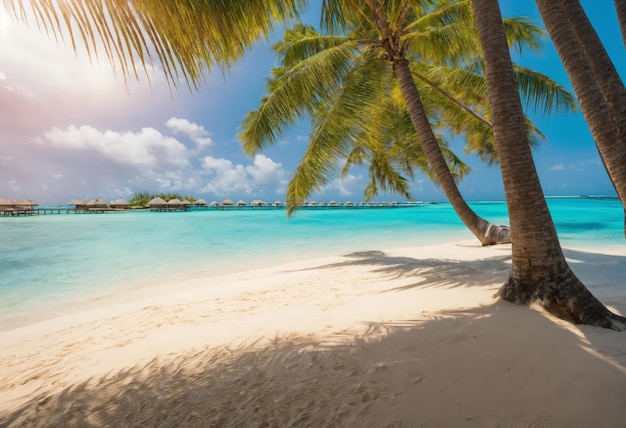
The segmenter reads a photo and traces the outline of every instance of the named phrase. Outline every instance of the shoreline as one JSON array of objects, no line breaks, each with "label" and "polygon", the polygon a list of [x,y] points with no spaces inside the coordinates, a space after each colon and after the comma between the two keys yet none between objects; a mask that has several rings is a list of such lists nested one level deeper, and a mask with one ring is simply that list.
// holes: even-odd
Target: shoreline
[{"label": "shoreline", "polygon": [[[544,427],[584,421],[584,404],[572,412],[571,400],[596,400],[604,410],[605,427],[626,417],[626,334],[569,325],[539,311],[494,300],[492,296],[506,277],[510,261],[510,246],[483,247],[471,241],[380,251],[365,251],[305,260],[232,274],[191,278],[158,289],[148,287],[117,296],[99,307],[0,333],[0,426],[5,422],[43,421],[52,416],[68,423],[81,416],[60,401],[64,395],[80,390],[92,401],[80,401],[88,413],[104,418],[98,422],[119,426],[124,417],[138,422],[130,408],[101,415],[98,405],[107,409],[116,400],[142,400],[124,387],[137,380],[145,392],[171,398],[192,382],[199,382],[195,375],[217,376],[215,370],[227,368],[235,378],[215,378],[212,384],[193,389],[198,396],[221,397],[208,407],[229,425],[250,424],[254,403],[271,390],[284,415],[309,414],[306,425],[331,426],[328,415],[334,414],[340,427],[361,421],[376,427],[393,422],[392,416],[408,422],[467,424],[474,426],[544,422]],[[626,313],[626,293],[615,288],[626,276],[626,248],[615,248],[607,251],[566,249],[566,255],[577,275],[592,288],[597,287],[617,312]],[[242,386],[235,381],[245,374],[269,378],[282,392],[256,378],[259,389],[257,399],[233,409],[223,400],[241,398]],[[181,425],[192,411],[210,427],[209,415],[182,402],[167,411],[172,424]],[[514,404],[502,407],[502,388],[529,383],[513,393],[529,402],[532,411],[522,414]],[[322,393],[339,393],[337,404],[349,410],[346,415],[331,406],[325,414],[319,407]],[[283,427],[287,422],[274,414],[276,404],[268,403],[260,414]],[[173,366],[177,367],[176,386],[158,377]],[[157,401],[156,408],[145,408],[145,418],[154,417],[167,401]],[[473,388],[486,396],[483,402],[465,394]],[[282,358],[293,364],[294,372],[277,363]],[[458,400],[457,408],[446,410],[449,399]],[[419,417],[409,402],[421,402]],[[246,364],[259,365],[254,375],[245,368]],[[103,393],[114,389],[127,392],[112,396]],[[321,358],[327,362],[318,367],[312,358]],[[552,404],[542,410],[549,395]],[[244,391],[255,391],[252,382]]]}]

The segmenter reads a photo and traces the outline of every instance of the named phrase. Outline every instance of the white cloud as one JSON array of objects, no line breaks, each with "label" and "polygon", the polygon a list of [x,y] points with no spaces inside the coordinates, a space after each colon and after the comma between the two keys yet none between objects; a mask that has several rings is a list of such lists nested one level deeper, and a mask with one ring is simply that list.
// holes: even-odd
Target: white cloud
[{"label": "white cloud", "polygon": [[320,193],[323,194],[329,191],[338,191],[340,196],[350,196],[354,194],[353,188],[357,185],[359,180],[362,178],[360,175],[356,176],[349,173],[347,176],[334,179],[324,187]]},{"label": "white cloud", "polygon": [[148,167],[155,167],[161,164],[169,164],[183,166],[188,163],[189,151],[183,144],[173,138],[165,136],[153,128],[144,128],[139,132],[126,131],[122,133],[108,130],[103,132],[86,125],[78,127],[72,125],[64,129],[54,128],[44,134],[43,138],[38,137],[34,140],[40,144],[48,144],[55,148],[62,149],[94,152],[105,156],[117,163]]},{"label": "white cloud", "polygon": [[184,119],[172,117],[166,122],[166,126],[175,133],[185,135],[192,139],[199,147],[209,146],[213,143],[209,132],[202,126]]},{"label": "white cloud", "polygon": [[[254,182],[258,186],[270,186],[279,185],[282,189],[286,183],[287,172],[283,169],[281,164],[275,162],[267,156],[261,155],[254,156],[253,164],[246,167],[245,169]],[[278,187],[275,191],[280,192]]]},{"label": "white cloud", "polygon": [[556,164],[550,167],[549,169],[553,171],[560,171],[565,170],[565,167],[563,163],[558,163],[560,164]]},{"label": "white cloud", "polygon": [[208,180],[202,188],[203,192],[210,193],[222,196],[235,193],[252,196],[263,192],[263,188],[274,188],[278,194],[283,191],[286,184],[287,173],[280,164],[263,155],[256,155],[251,165],[246,166],[239,164],[233,164],[230,160],[209,156],[203,157],[202,166]]}]

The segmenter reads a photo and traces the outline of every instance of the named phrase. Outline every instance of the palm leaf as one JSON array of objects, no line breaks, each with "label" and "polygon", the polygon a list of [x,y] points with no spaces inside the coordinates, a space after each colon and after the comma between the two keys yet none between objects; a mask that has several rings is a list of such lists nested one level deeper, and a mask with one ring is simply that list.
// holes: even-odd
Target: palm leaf
[{"label": "palm leaf", "polygon": [[18,19],[28,22],[31,9],[38,27],[61,38],[68,36],[73,47],[77,49],[77,41],[82,41],[89,55],[98,56],[101,50],[115,68],[119,65],[125,77],[136,72],[139,64],[143,67],[153,61],[148,52],[154,52],[170,84],[177,86],[180,77],[192,87],[196,87],[204,79],[209,68],[216,65],[228,66],[242,56],[248,47],[261,38],[266,37],[275,29],[277,24],[296,17],[309,0],[236,0],[173,0],[165,1],[143,0],[68,0],[60,2],[45,0],[2,0],[5,9]]},{"label": "palm leaf", "polygon": [[286,195],[286,207],[289,214],[304,202],[313,192],[321,189],[336,172],[338,162],[349,157],[352,151],[352,143],[361,130],[368,126],[369,114],[380,106],[380,102],[384,97],[384,86],[371,83],[379,81],[389,74],[388,66],[383,62],[370,60],[376,55],[373,51],[362,55],[350,71],[344,77],[333,98],[326,104],[320,105],[320,109],[313,119],[313,126],[306,152],[291,178],[288,185]]},{"label": "palm leaf", "polygon": [[324,101],[350,69],[355,57],[355,42],[348,42],[341,45],[324,50],[313,56],[300,62],[290,69],[275,69],[273,78],[268,81],[269,92],[262,100],[259,108],[247,114],[243,122],[239,137],[247,154],[252,154],[275,142],[280,135],[298,119],[312,112],[318,104]]}]

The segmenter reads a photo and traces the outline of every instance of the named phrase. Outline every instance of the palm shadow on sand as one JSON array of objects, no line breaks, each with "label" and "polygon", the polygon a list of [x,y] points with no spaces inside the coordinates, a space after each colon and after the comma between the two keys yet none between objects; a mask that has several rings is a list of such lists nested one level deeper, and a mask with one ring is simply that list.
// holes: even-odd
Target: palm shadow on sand
[{"label": "palm shadow on sand", "polygon": [[[342,332],[319,341],[295,336],[277,337],[270,346],[260,348],[253,344],[192,352],[79,383],[54,394],[40,394],[9,414],[0,415],[0,426],[127,427],[151,426],[256,427],[299,427],[530,426],[621,426],[626,417],[626,333],[587,327],[575,328],[576,333],[535,310],[500,302],[482,307],[425,314],[423,319],[381,323],[364,321],[368,332],[355,338],[352,332]],[[412,287],[448,287],[453,294],[456,287],[478,285],[486,278],[467,277],[464,262],[388,257],[383,253],[368,252],[351,254],[345,263],[365,263],[387,275],[421,275]],[[624,269],[624,258],[568,251],[568,257],[599,266],[604,265]],[[508,270],[507,257],[485,260],[481,274],[497,279]],[[407,287],[387,290],[402,293]]]}]

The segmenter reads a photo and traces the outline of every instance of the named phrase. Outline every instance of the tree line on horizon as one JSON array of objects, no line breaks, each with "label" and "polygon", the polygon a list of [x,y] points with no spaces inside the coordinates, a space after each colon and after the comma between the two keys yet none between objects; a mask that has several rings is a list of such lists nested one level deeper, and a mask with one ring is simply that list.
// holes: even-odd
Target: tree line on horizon
[{"label": "tree line on horizon", "polygon": [[139,206],[144,207],[153,199],[158,197],[166,201],[172,200],[173,199],[186,200],[192,203],[196,201],[196,198],[192,196],[185,196],[175,193],[158,193],[154,194],[146,192],[136,192],[130,200],[128,201],[130,206]]},{"label": "tree line on horizon", "polygon": [[[524,113],[523,105],[547,114],[558,108],[574,108],[568,93],[545,76],[513,66],[510,50],[539,49],[542,31],[523,20],[503,20],[497,0],[364,0],[323,0],[319,29],[296,23],[308,0],[240,0],[235,2],[180,0],[132,0],[122,3],[111,0],[68,0],[62,8],[53,2],[37,0],[16,3],[4,0],[5,6],[21,19],[27,20],[24,3],[33,5],[38,25],[56,35],[69,28],[72,42],[83,41],[91,55],[98,55],[98,43],[102,41],[105,55],[113,62],[119,60],[125,77],[154,60],[161,64],[170,84],[176,86],[180,78],[194,90],[203,82],[212,66],[227,69],[255,42],[268,38],[279,25],[287,25],[283,40],[274,46],[280,65],[272,70],[261,105],[243,120],[240,136],[245,151],[252,155],[275,141],[282,131],[299,119],[310,118],[312,130],[304,157],[291,178],[287,192],[287,209],[292,209],[336,174],[345,174],[352,165],[369,165],[370,182],[365,190],[366,199],[385,189],[407,196],[416,170],[422,171],[440,185],[461,219],[483,244],[512,242],[511,270],[498,295],[505,300],[520,304],[536,303],[563,320],[617,329],[626,325],[626,319],[612,312],[594,297],[571,270],[563,254],[534,165],[530,146],[541,134]],[[542,18],[566,71],[609,176],[623,205],[626,201],[626,88],[578,0],[535,0]],[[511,228],[490,224],[470,210],[455,184],[468,171],[460,159],[446,148],[446,135],[463,136],[469,148],[487,161],[500,163]],[[615,0],[620,27],[625,32],[624,0]],[[334,168],[339,160],[345,164],[339,172]]]}]

